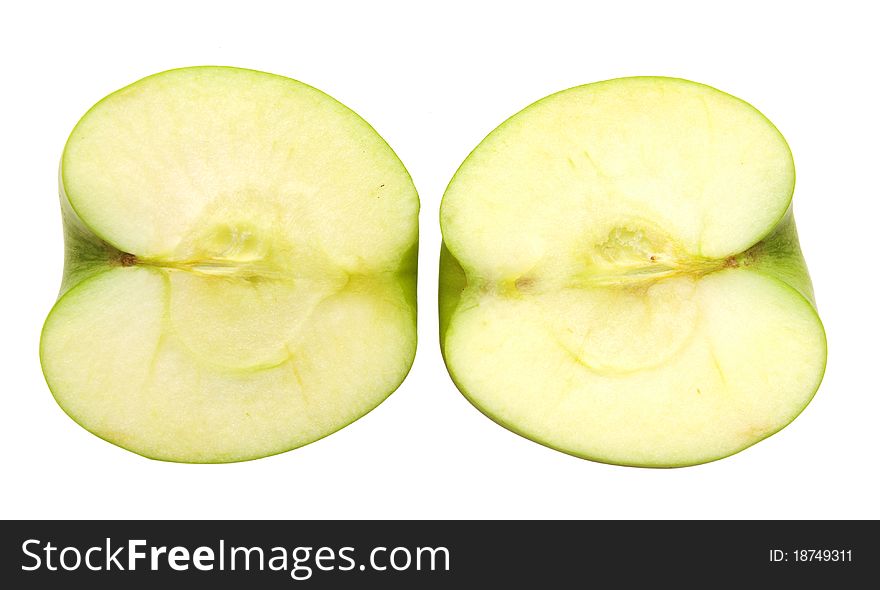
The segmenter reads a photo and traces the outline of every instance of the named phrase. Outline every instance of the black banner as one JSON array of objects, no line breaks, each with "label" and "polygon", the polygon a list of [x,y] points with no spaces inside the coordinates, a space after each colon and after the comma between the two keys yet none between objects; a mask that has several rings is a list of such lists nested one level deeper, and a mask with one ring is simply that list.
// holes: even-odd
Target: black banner
[{"label": "black banner", "polygon": [[217,588],[336,588],[362,584],[394,588],[450,588],[453,584],[468,587],[483,583],[543,588],[566,586],[632,587],[635,583],[674,584],[676,588],[727,586],[736,582],[764,588],[772,582],[828,584],[845,589],[874,578],[880,568],[880,547],[876,522],[800,521],[583,522],[371,521],[282,521],[260,522],[228,521],[84,521],[3,522],[2,578],[5,588],[52,588],[81,583],[90,588],[119,588],[121,584],[158,583],[165,588],[190,588],[206,582]]}]

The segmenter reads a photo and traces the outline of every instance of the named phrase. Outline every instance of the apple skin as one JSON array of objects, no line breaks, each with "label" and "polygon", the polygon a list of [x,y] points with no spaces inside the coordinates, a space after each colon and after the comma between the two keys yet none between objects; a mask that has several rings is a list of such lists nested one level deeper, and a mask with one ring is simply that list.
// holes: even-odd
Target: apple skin
[{"label": "apple skin", "polygon": [[114,266],[122,266],[125,259],[124,253],[97,237],[78,216],[72,207],[64,190],[63,184],[59,184],[59,191],[64,241],[64,265],[61,286],[58,299],[76,285]]}]

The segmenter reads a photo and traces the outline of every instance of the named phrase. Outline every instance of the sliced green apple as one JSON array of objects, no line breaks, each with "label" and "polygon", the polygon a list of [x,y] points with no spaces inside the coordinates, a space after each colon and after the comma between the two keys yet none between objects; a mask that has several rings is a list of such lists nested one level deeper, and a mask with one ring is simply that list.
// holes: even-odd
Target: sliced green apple
[{"label": "sliced green apple", "polygon": [[73,131],[62,156],[61,192],[67,254],[61,295],[44,326],[40,353],[47,381],[60,406],[82,426],[110,442],[152,458],[185,462],[225,462],[257,458],[296,448],[334,432],[370,411],[400,384],[411,366],[416,346],[415,288],[418,197],[405,168],[381,137],[354,112],[312,87],[283,77],[237,68],[200,67],[174,70],[150,76],[103,99],[86,114]]},{"label": "sliced green apple", "polygon": [[642,77],[612,80],[561,91],[530,106],[494,130],[463,163],[445,193],[441,208],[440,326],[442,350],[451,376],[465,396],[490,418],[523,436],[573,455],[609,463],[657,467],[699,464],[734,454],[786,426],[808,404],[822,379],[827,346],[798,242],[790,206],[795,177],[792,157],[784,138],[768,120],[747,103],[710,87],[679,79]]}]

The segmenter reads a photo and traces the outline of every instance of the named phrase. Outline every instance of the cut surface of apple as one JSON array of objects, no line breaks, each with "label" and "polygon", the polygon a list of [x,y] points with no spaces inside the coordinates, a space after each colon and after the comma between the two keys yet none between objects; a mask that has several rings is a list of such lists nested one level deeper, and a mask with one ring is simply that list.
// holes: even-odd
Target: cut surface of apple
[{"label": "cut surface of apple", "polygon": [[622,465],[669,467],[703,463],[733,454],[780,430],[799,414],[817,390],[825,367],[826,344],[790,208],[795,176],[792,157],[784,138],[762,114],[743,101],[710,87],[679,79],[639,76],[596,83],[556,93],[526,108],[493,131],[467,158],[447,188],[441,207],[440,327],[442,351],[452,378],[467,398],[488,417],[526,437],[575,456]]},{"label": "cut surface of apple", "polygon": [[101,438],[148,457],[181,462],[225,462],[251,459],[286,451],[322,438],[363,416],[396,389],[410,368],[416,348],[415,304],[418,197],[407,171],[382,138],[358,115],[320,91],[294,80],[255,71],[221,67],[196,67],[163,72],[134,83],[99,102],[76,124],[62,156],[60,184],[66,247],[65,271],[61,294],[44,325],[40,354],[46,379],[58,403],[73,419]]}]

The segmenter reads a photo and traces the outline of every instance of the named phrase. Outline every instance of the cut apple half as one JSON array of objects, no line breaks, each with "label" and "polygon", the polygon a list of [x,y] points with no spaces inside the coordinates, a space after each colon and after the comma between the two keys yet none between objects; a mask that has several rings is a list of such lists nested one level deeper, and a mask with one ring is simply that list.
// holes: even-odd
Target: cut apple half
[{"label": "cut apple half", "polygon": [[399,386],[411,366],[416,346],[416,269],[418,197],[407,171],[383,139],[359,116],[324,93],[294,80],[255,71],[221,67],[196,67],[169,71],[145,78],[103,99],[79,121],[66,145],[61,164],[61,194],[66,243],[65,273],[60,297],[46,321],[41,342],[41,358],[46,379],[59,405],[76,421],[101,438],[148,457],[179,462],[228,462],[257,458],[296,448],[328,435],[367,413]]},{"label": "cut apple half", "polygon": [[637,76],[568,89],[533,104],[495,129],[466,159],[447,188],[441,207],[440,325],[442,350],[453,381],[473,404],[492,419],[527,438],[580,457],[616,464],[661,467],[694,465],[729,456],[780,430],[797,416],[815,394],[825,369],[826,344],[790,208],[795,176],[791,152],[779,131],[751,105],[711,87],[679,79]]}]

